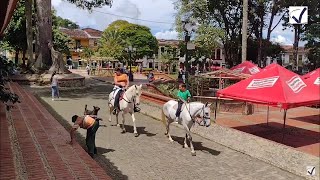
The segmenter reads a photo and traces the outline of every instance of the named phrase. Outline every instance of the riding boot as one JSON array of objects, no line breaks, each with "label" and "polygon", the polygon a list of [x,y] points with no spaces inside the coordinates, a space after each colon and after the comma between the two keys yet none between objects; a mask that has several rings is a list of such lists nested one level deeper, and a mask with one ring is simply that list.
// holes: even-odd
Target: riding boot
[{"label": "riding boot", "polygon": [[141,109],[135,105],[134,106],[134,112],[140,112]]}]

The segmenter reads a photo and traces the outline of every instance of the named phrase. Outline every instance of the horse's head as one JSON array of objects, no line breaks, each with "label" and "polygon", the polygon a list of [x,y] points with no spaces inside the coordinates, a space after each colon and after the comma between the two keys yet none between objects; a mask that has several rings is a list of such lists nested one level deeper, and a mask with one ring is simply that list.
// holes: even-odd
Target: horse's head
[{"label": "horse's head", "polygon": [[93,113],[96,113],[93,115],[97,115],[99,110],[100,110],[100,108],[96,106],[93,106]]},{"label": "horse's head", "polygon": [[134,94],[135,98],[135,104],[138,105],[140,104],[140,97],[142,93],[142,84],[140,85],[136,86],[138,85],[134,85],[135,87],[135,96]]},{"label": "horse's head", "polygon": [[199,117],[203,119],[202,120],[201,124],[202,124],[207,127],[209,127],[211,124],[210,116],[211,112],[210,114],[210,109],[211,103],[210,105],[207,101],[206,104],[204,104],[201,111],[200,111],[198,115],[201,116]]},{"label": "horse's head", "polygon": [[133,101],[134,101],[135,104],[138,105],[140,104],[140,97],[142,93],[142,84],[140,85],[134,85],[132,86],[126,91],[128,98],[132,98],[128,100]]}]

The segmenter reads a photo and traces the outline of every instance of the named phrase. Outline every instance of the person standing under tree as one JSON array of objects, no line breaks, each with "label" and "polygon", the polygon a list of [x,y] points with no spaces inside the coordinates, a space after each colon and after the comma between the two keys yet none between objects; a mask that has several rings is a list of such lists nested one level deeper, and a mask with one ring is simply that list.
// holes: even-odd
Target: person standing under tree
[{"label": "person standing under tree", "polygon": [[74,115],[72,118],[72,121],[74,124],[71,129],[70,131],[70,135],[71,139],[70,143],[72,146],[74,139],[74,133],[79,127],[87,130],[86,139],[86,145],[88,149],[88,154],[93,158],[95,153],[96,154],[97,154],[97,150],[95,142],[96,133],[99,127],[99,121],[87,115],[84,117],[79,117],[78,115]]},{"label": "person standing under tree", "polygon": [[179,86],[179,90],[177,95],[179,99],[178,100],[178,107],[176,113],[176,120],[177,122],[180,116],[182,105],[185,103],[189,103],[190,101],[191,95],[189,91],[189,90],[186,89],[186,85],[184,84],[180,84]]},{"label": "person standing under tree", "polygon": [[90,67],[89,63],[86,67],[87,73],[89,76],[90,74]]},{"label": "person standing under tree", "polygon": [[52,100],[53,102],[56,95],[59,99],[59,95],[58,82],[58,77],[56,76],[56,72],[55,70],[52,74],[51,78],[50,78],[52,93]]}]

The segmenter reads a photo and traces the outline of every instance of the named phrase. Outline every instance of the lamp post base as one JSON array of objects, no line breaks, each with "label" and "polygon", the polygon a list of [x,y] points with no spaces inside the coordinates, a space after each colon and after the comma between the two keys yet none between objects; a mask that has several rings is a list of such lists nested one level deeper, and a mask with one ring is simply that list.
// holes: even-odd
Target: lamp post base
[{"label": "lamp post base", "polygon": [[130,82],[134,81],[133,75],[132,71],[131,73],[130,71],[128,75],[129,79]]}]

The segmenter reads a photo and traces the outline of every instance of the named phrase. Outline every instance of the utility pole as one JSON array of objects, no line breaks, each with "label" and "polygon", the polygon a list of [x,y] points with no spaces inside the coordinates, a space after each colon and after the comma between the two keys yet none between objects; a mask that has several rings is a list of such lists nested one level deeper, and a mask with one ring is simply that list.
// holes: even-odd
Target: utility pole
[{"label": "utility pole", "polygon": [[248,27],[247,29],[248,23],[248,0],[243,0],[243,17],[242,21],[243,19],[242,26],[242,62],[246,61],[247,57],[247,33]]}]

